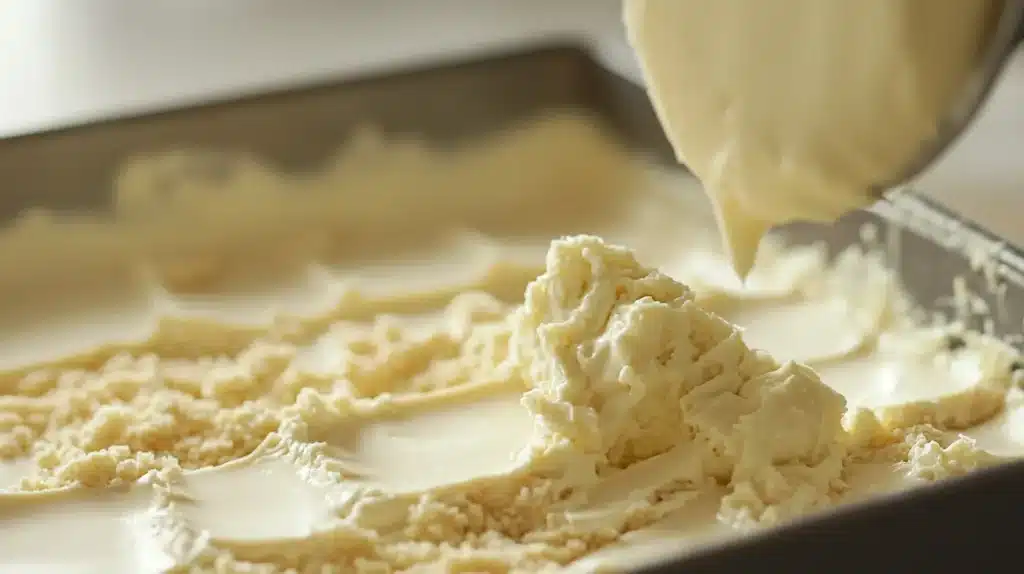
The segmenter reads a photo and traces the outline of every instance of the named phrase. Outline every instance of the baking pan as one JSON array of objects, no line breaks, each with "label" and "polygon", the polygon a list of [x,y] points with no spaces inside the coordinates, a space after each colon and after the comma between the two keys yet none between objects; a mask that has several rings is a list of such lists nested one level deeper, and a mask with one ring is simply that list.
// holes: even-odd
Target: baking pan
[{"label": "baking pan", "polygon": [[[601,68],[584,50],[568,43],[434,68],[293,89],[137,117],[113,119],[0,140],[0,170],[5,188],[0,200],[0,221],[9,221],[21,211],[37,206],[59,211],[102,211],[108,206],[110,185],[119,166],[130,156],[178,147],[252,152],[284,170],[305,170],[327,159],[356,129],[369,124],[388,134],[413,134],[440,142],[456,142],[494,131],[545,112],[561,109],[587,111],[604,122],[622,141],[656,161],[673,162],[671,151],[643,90]],[[1019,517],[1024,517],[1024,463],[1014,463],[904,494],[894,495],[810,517],[789,525],[650,568],[646,572],[744,572],[774,568],[791,571],[962,571],[965,566],[985,570],[1018,557]],[[875,224],[909,293],[922,308],[955,317],[1000,336],[1020,334],[1024,309],[1024,253],[924,199],[909,192],[870,211],[853,214],[832,227],[801,225],[781,231],[792,242],[824,241],[835,251],[860,240],[864,223]],[[989,313],[953,306],[954,279],[986,303]],[[987,263],[978,266],[980,253]]]}]

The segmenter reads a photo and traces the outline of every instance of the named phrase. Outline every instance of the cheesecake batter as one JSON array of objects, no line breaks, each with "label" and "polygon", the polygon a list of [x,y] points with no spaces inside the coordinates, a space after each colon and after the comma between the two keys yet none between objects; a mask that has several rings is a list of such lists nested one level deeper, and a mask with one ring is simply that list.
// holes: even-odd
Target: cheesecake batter
[{"label": "cheesecake batter", "polygon": [[625,19],[631,43],[638,56],[652,100],[678,158],[700,178],[711,197],[735,269],[742,277],[750,271],[761,236],[773,226],[797,220],[829,222],[854,209],[868,205],[902,176],[937,135],[941,123],[963,94],[1003,6],[1002,0],[793,0],[766,2],[755,0],[625,0]]},{"label": "cheesecake batter", "polygon": [[321,174],[282,176],[247,158],[230,159],[228,173],[210,177],[189,154],[144,159],[128,167],[117,183],[118,218],[65,220],[38,213],[0,235],[0,553],[3,573],[310,572],[505,572],[618,570],[876,494],[911,487],[1024,455],[1024,412],[1012,376],[1016,353],[986,336],[914,324],[894,280],[871,252],[851,248],[831,264],[819,249],[766,241],[745,285],[731,275],[709,210],[692,178],[655,175],[583,117],[545,118],[468,150],[432,151],[417,145],[359,139]]}]

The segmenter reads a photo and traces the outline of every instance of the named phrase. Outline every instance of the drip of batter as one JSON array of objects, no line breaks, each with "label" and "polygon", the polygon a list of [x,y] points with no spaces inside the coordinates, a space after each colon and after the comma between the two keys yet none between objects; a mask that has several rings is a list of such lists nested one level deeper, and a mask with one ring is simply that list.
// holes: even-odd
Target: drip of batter
[{"label": "drip of batter", "polygon": [[984,0],[789,0],[766,2],[755,0],[626,0],[624,15],[630,41],[639,59],[655,107],[677,156],[700,178],[711,198],[735,271],[743,278],[751,269],[761,237],[772,227],[797,220],[831,222],[847,212],[871,204],[883,190],[877,187],[898,177],[937,134],[941,122],[963,91],[995,26],[1003,2]]},{"label": "drip of batter", "polygon": [[[691,178],[657,180],[586,117],[542,118],[457,152],[392,144],[345,154],[327,171],[290,176],[241,159],[228,179],[198,180],[171,194],[155,173],[191,174],[172,156],[148,158],[122,173],[116,203],[119,214],[20,220],[0,235],[0,574],[155,574],[165,572],[482,572],[619,571],[723,541],[823,508],[956,475],[1024,455],[1024,407],[1012,379],[1020,356],[984,335],[922,328],[902,313],[904,296],[876,255],[852,246],[829,263],[817,248],[787,248],[769,237],[746,287],[727,274],[728,262],[707,244],[716,242]],[[587,229],[611,240],[576,234]]]}]

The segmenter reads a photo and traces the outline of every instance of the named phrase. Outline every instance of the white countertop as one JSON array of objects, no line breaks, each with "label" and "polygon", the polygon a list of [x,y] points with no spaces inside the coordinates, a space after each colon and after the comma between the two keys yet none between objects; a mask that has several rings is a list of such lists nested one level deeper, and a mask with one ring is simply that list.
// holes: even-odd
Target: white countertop
[{"label": "white countertop", "polygon": [[[441,60],[457,55],[513,47],[555,37],[574,37],[588,43],[603,62],[623,74],[635,76],[635,67],[623,37],[619,16],[619,0],[140,0],[5,0],[0,13],[0,136],[132,111],[142,111],[261,88]],[[1024,140],[1024,59],[1016,58],[982,116],[963,140],[921,183],[929,194],[1007,237],[1024,245],[1024,154],[1016,151]]]}]

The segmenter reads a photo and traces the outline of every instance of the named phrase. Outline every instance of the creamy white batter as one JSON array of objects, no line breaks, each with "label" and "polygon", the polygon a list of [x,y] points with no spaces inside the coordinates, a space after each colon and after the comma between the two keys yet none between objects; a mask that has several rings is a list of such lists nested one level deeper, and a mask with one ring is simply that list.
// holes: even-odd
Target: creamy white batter
[{"label": "creamy white batter", "polygon": [[[1016,354],[997,341],[967,332],[954,352],[945,346],[949,333],[916,326],[904,316],[901,294],[872,254],[851,250],[829,265],[820,250],[765,243],[746,285],[737,283],[693,179],[655,177],[585,120],[548,118],[463,152],[433,152],[414,146],[358,147],[315,178],[284,177],[245,160],[225,182],[190,181],[170,197],[154,195],[149,177],[168,166],[188,174],[180,156],[138,164],[120,180],[121,219],[55,223],[38,218],[0,236],[0,327],[0,557],[0,572],[133,574],[188,567],[196,571],[514,571],[620,569],[821,509],[957,474],[1024,454],[1021,408],[1009,371]],[[385,206],[399,199],[416,208],[416,219]],[[55,283],[89,286],[73,293],[41,288]]]},{"label": "creamy white batter", "polygon": [[962,95],[1004,3],[999,0],[791,0],[767,2],[755,0],[625,0],[625,19],[631,43],[638,56],[652,100],[678,158],[700,178],[716,207],[717,216],[736,271],[741,276],[748,274],[761,238],[770,227],[798,220],[830,222],[847,212],[871,203],[912,165]]}]

